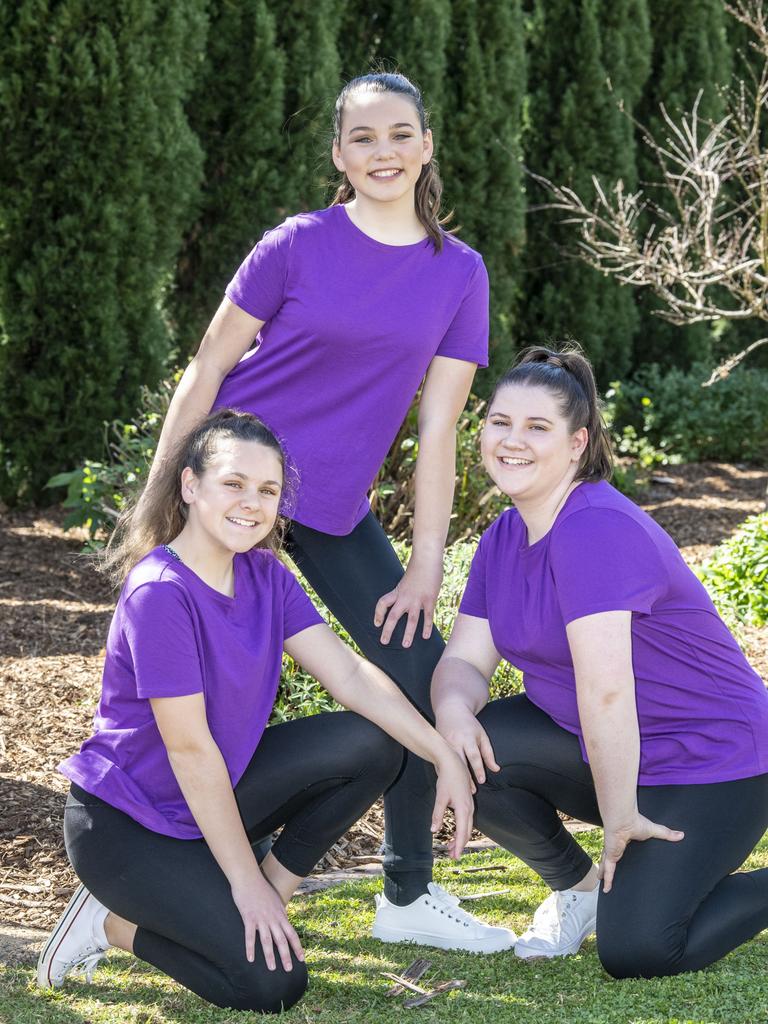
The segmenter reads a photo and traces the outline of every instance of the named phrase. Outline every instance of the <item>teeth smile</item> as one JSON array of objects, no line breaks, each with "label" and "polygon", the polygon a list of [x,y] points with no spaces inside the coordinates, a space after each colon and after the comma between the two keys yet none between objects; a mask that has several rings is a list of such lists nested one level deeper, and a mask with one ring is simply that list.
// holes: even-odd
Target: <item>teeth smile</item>
[{"label": "teeth smile", "polygon": [[251,528],[255,527],[257,525],[256,521],[253,521],[236,517],[227,516],[227,520],[235,524]]},{"label": "teeth smile", "polygon": [[532,460],[523,459],[521,458],[505,457],[501,457],[500,460],[503,464],[512,465],[528,465],[532,464]]},{"label": "teeth smile", "polygon": [[388,170],[379,170],[370,172],[372,176],[379,177],[393,177],[400,173],[400,169],[392,169]]}]

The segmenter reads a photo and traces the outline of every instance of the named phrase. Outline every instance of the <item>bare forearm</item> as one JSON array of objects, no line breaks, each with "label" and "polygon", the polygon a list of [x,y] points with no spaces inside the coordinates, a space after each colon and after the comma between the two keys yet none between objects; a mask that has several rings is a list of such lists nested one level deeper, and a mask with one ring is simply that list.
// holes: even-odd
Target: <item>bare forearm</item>
[{"label": "bare forearm", "polygon": [[424,430],[420,436],[418,456],[415,473],[416,495],[413,529],[413,557],[435,557],[441,561],[449,524],[453,500],[455,479],[456,441],[455,428],[436,430]]},{"label": "bare forearm", "polygon": [[477,668],[463,659],[444,655],[438,664],[432,679],[431,694],[432,706],[437,719],[452,708],[469,711],[474,717],[486,705],[488,698],[488,681]]},{"label": "bare forearm", "polygon": [[207,746],[169,754],[170,763],[183,795],[201,832],[215,859],[232,885],[257,883],[264,881],[246,835],[237,807],[227,768],[218,747],[212,742]]},{"label": "bare forearm", "polygon": [[603,823],[608,827],[631,819],[637,810],[637,782],[639,766],[640,744],[633,681],[608,692],[601,693],[587,683],[579,695],[579,715]]},{"label": "bare forearm", "polygon": [[447,744],[403,695],[394,683],[379,669],[355,655],[357,663],[352,673],[339,685],[334,686],[333,696],[346,707],[371,720],[400,743],[423,759],[437,765],[447,752]]},{"label": "bare forearm", "polygon": [[188,364],[173,396],[164,422],[149,476],[150,483],[165,460],[169,457],[178,441],[197,426],[209,413],[221,384],[222,376],[195,358]]}]

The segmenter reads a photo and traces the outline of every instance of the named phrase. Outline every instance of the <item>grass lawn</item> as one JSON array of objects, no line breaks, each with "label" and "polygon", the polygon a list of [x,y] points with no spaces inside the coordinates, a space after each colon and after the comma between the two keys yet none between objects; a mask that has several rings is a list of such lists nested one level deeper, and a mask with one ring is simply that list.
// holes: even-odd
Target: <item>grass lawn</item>
[{"label": "grass lawn", "polygon": [[[765,1024],[768,1019],[768,931],[704,972],[655,981],[613,981],[603,972],[591,939],[577,956],[553,962],[522,963],[507,953],[484,957],[374,942],[369,937],[377,881],[351,883],[293,901],[290,913],[304,943],[311,975],[310,989],[301,1003],[282,1018],[286,1023],[315,1022],[322,1024],[371,1024],[400,1018],[467,1024],[533,1024],[599,1022],[610,1024]],[[0,974],[0,1021],[6,1024],[230,1024],[250,1019],[249,1015],[213,1008],[130,956],[113,954],[89,986],[79,979],[68,981],[59,992],[38,992],[33,986],[31,969],[6,970]],[[506,852],[494,850],[466,857],[462,865],[505,864],[508,870],[458,876],[451,872],[452,862],[440,862],[436,878],[456,894],[510,888],[510,893],[464,905],[491,922],[507,924],[520,932],[547,891],[528,869]],[[401,971],[418,955],[433,960],[425,981],[465,978],[467,989],[439,997],[419,1010],[404,1010],[401,997],[393,1001],[383,995],[390,984],[380,971]],[[768,835],[746,866],[768,866]],[[594,856],[600,848],[599,831],[577,837]]]}]

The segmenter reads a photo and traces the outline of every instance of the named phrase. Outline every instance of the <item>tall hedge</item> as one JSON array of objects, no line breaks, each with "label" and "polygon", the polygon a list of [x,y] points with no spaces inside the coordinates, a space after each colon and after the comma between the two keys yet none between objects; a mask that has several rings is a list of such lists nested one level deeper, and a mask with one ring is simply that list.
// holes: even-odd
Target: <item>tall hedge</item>
[{"label": "tall hedge", "polygon": [[285,196],[286,155],[283,135],[286,61],[284,51],[276,45],[275,18],[265,0],[209,0],[210,32],[205,58],[188,106],[189,122],[206,150],[200,214],[187,232],[178,263],[173,302],[177,347],[182,357],[194,350],[222,297],[224,288],[242,259],[267,228],[282,220],[295,195]]},{"label": "tall hedge", "polygon": [[0,8],[0,55],[4,71],[0,84],[0,117],[6,129],[0,172],[0,448],[0,493],[7,499],[38,495],[49,475],[101,450],[102,420],[133,413],[140,385],[157,381],[170,341],[161,306],[182,234],[197,200],[202,161],[201,150],[182,109],[206,38],[203,0],[179,0],[173,5],[145,0],[98,6],[85,0],[23,0]]},{"label": "tall hedge", "polygon": [[[663,119],[660,108],[661,103],[678,124],[682,114],[691,110],[700,91],[701,95],[699,114],[705,119],[718,120],[724,113],[723,88],[730,79],[732,64],[727,35],[728,22],[732,21],[725,11],[721,0],[648,0],[652,34],[652,70],[637,110],[638,121],[661,143],[669,136],[669,129]],[[685,366],[708,358],[711,346],[711,326],[705,323],[681,327],[673,326],[652,313],[661,306],[650,292],[638,292],[641,319],[634,359],[635,364],[655,362],[668,366]],[[649,197],[666,208],[671,205],[661,190],[654,187],[660,180],[659,166],[648,147],[641,142],[638,151],[638,166],[640,182]]]},{"label": "tall hedge", "polygon": [[520,140],[526,84],[525,32],[520,0],[498,5],[492,0],[454,0],[451,33],[447,53],[446,111],[443,120],[442,160],[448,205],[455,207],[455,222],[461,226],[460,236],[483,253],[491,281],[491,373],[478,379],[480,388],[510,363],[513,349],[522,252],[525,241],[525,197],[523,188]]},{"label": "tall hedge", "polygon": [[[534,0],[529,21],[529,113],[524,144],[525,160],[531,170],[561,184],[570,184],[589,199],[593,194],[592,173],[609,182],[621,177],[629,188],[637,181],[634,153],[629,125],[617,105],[622,98],[630,109],[643,84],[650,41],[644,0]],[[571,334],[584,344],[603,380],[623,373],[629,368],[638,321],[633,292],[587,267],[573,255],[573,230],[563,227],[556,212],[531,212],[528,221],[528,241],[523,282],[525,340],[538,342]],[[543,191],[532,186],[532,204],[545,199]]]},{"label": "tall hedge", "polygon": [[324,205],[329,186],[329,180],[335,173],[330,157],[332,108],[340,85],[340,61],[337,43],[342,6],[339,0],[293,0],[289,5],[282,0],[268,0],[275,19],[277,44],[284,53],[287,67],[282,117],[280,162],[281,202],[286,214],[302,209],[315,209]]}]

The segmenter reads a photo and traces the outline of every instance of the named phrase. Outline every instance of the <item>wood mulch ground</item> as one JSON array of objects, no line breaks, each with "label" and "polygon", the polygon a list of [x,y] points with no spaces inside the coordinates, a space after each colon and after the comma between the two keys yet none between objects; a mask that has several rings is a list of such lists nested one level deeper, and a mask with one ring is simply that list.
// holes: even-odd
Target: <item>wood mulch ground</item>
[{"label": "wood mulch ground", "polygon": [[[4,512],[0,526],[0,920],[28,926],[50,927],[60,913],[75,883],[66,860],[61,833],[62,811],[67,783],[56,771],[56,764],[75,750],[88,735],[99,688],[104,642],[114,603],[110,590],[79,554],[82,538],[63,532],[61,510]],[[730,535],[745,517],[764,508],[768,473],[756,469],[715,464],[668,468],[664,472],[673,482],[650,487],[640,503],[670,532],[691,563],[703,561],[714,546]],[[382,833],[380,808],[375,808],[330,853],[325,865],[344,868],[375,853]],[[768,681],[768,629],[747,629],[741,639],[751,662]]]}]

